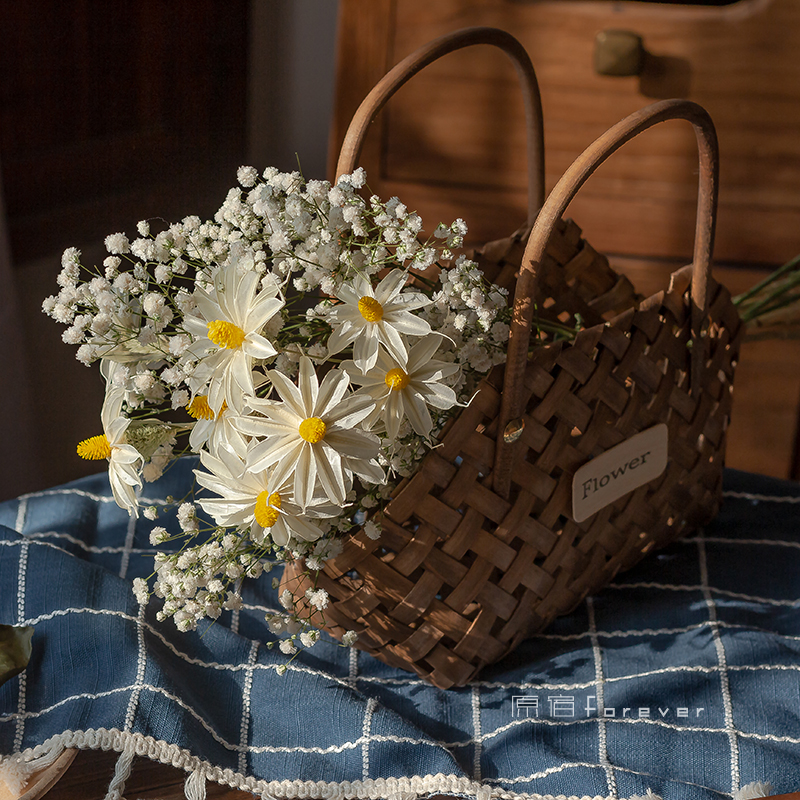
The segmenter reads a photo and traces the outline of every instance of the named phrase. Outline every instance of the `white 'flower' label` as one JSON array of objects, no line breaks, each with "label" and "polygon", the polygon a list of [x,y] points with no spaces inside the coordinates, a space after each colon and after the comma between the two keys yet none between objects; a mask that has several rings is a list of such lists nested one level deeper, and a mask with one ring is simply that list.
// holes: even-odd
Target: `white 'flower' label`
[{"label": "white 'flower' label", "polygon": [[661,423],[637,434],[591,460],[579,468],[573,477],[572,490],[572,509],[574,522],[582,522],[596,512],[628,493],[660,476],[666,468],[668,451],[668,430],[666,425]]}]

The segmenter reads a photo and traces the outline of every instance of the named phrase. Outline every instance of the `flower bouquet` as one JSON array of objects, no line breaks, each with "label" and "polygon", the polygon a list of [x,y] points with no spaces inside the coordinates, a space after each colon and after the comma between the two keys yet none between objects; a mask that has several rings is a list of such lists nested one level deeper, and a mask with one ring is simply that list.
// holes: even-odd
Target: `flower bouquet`
[{"label": "flower bouquet", "polygon": [[[63,336],[86,365],[98,360],[106,385],[101,434],[78,444],[79,455],[106,460],[116,502],[137,515],[141,489],[184,453],[200,459],[188,496],[173,501],[182,533],[175,538],[154,524],[150,540],[160,547],[152,583],[137,578],[133,588],[140,603],[154,594],[164,601],[158,616],[186,631],[241,605],[241,583],[283,564],[273,581],[283,610],[267,617],[279,647],[289,658],[317,641],[320,629],[444,688],[463,683],[648,553],[712,519],[719,504],[734,371],[745,322],[760,335],[791,323],[797,274],[793,263],[736,300],[710,276],[718,173],[716,135],[706,111],[689,101],[662,101],[633,114],[604,133],[571,165],[543,204],[541,107],[532,66],[521,44],[505,32],[477,27],[439,38],[402,61],[379,82],[358,110],[344,141],[337,184],[246,166],[212,222],[190,217],[155,233],[143,221],[133,242],[121,233],[107,237],[103,267],[85,269],[75,248],[64,253],[59,294],[44,301],[44,311],[68,326]],[[530,185],[528,225],[475,251],[460,253],[467,227],[460,219],[423,237],[422,220],[399,200],[368,195],[364,170],[353,168],[369,123],[394,90],[437,57],[473,44],[498,45],[517,66],[526,100]],[[700,183],[693,263],[673,274],[668,290],[642,299],[563,215],[569,202],[598,165],[634,136],[669,118],[691,122],[698,140]],[[577,473],[644,436],[657,435],[663,464],[639,483],[578,512],[575,502]],[[583,487],[606,486],[612,471],[584,479]],[[645,462],[634,453],[626,456],[631,472]],[[146,506],[141,513],[154,521],[162,510]]]},{"label": "flower bouquet", "polygon": [[[508,292],[485,276],[509,273],[508,257],[519,237],[488,245],[472,259],[456,253],[467,231],[463,220],[440,226],[424,241],[421,218],[399,202],[367,195],[363,169],[343,176],[336,185],[290,173],[245,167],[212,222],[189,217],[154,234],[143,221],[133,242],[120,232],[105,239],[108,256],[100,267],[85,267],[74,247],[63,253],[59,293],[44,300],[44,311],[67,327],[62,336],[85,365],[98,361],[107,388],[101,415],[102,433],[77,444],[81,457],[107,460],[113,495],[120,506],[154,521],[150,542],[162,546],[151,581],[137,578],[133,590],[142,604],[153,594],[164,600],[158,615],[187,631],[241,605],[242,582],[282,565],[283,575],[272,579],[284,611],[267,616],[277,645],[289,657],[316,642],[322,627],[396,665],[414,669],[441,687],[459,683],[566,607],[561,588],[543,570],[557,554],[556,572],[575,562],[574,551],[558,554],[562,544],[598,535],[594,517],[582,526],[552,516],[554,489],[541,469],[547,456],[553,474],[570,475],[558,459],[586,460],[580,446],[592,433],[573,426],[576,405],[562,393],[558,409],[546,393],[564,381],[544,377],[569,361],[564,346],[603,361],[601,339],[634,319],[618,308],[643,306],[600,257],[586,270],[586,245],[573,223],[562,223],[551,234],[554,255],[541,256],[540,285],[527,384],[534,397],[521,423],[500,433],[510,443],[545,430],[535,419],[546,406],[558,421],[550,441],[542,440],[537,467],[517,461],[522,487],[509,500],[490,494],[492,461],[485,439],[496,436],[501,380],[494,369],[505,362],[511,321]],[[792,316],[797,260],[735,300],[755,336]],[[156,521],[163,509],[138,503],[144,481],[155,481],[175,459],[191,453],[200,459],[185,498],[171,499],[183,533],[172,538]],[[632,550],[624,545],[605,570],[587,561],[581,585],[566,596],[569,603],[634,561],[692,523],[663,518]],[[689,507],[707,507],[708,495],[684,481],[677,486]],[[681,271],[662,302],[672,315],[688,281]],[[643,365],[621,354],[635,380],[625,380],[633,397],[641,395]],[[414,624],[405,610],[433,591],[423,618]],[[508,638],[476,629],[487,609]],[[679,395],[689,370],[687,338],[677,375]],[[715,475],[718,464],[707,429],[700,439]],[[461,642],[440,656],[442,632]],[[655,409],[671,425],[683,425],[676,413]],[[731,360],[736,352],[723,334],[721,348]],[[715,307],[730,302],[715,284]],[[579,261],[582,280],[564,278]],[[653,329],[655,353],[666,322]],[[508,589],[512,574],[523,592]]]},{"label": "flower bouquet", "polygon": [[[78,346],[77,358],[86,365],[98,361],[107,388],[101,414],[103,433],[82,441],[76,450],[85,459],[107,459],[112,490],[117,503],[137,516],[143,481],[155,481],[174,459],[190,452],[199,455],[195,491],[175,502],[183,536],[178,548],[157,555],[153,584],[138,578],[133,588],[141,603],[153,593],[164,600],[160,615],[186,631],[241,604],[240,583],[281,562],[300,563],[308,576],[341,551],[343,537],[357,527],[374,540],[381,536],[381,511],[400,481],[412,475],[449,418],[469,402],[484,374],[504,360],[510,319],[506,290],[489,283],[475,263],[455,253],[467,230],[462,220],[437,227],[428,241],[421,241],[422,220],[396,199],[362,198],[365,176],[361,168],[332,184],[291,173],[242,167],[237,182],[212,222],[189,217],[156,233],[143,221],[133,242],[120,232],[104,240],[109,254],[101,267],[85,267],[74,247],[63,254],[59,294],[44,301],[44,312],[67,326],[63,341]],[[285,611],[269,620],[285,654],[313,644],[319,634],[309,621],[323,624],[328,595],[312,585],[297,598],[289,587],[280,594]],[[171,539],[163,527],[154,526],[151,543],[164,546]],[[142,514],[155,520],[161,509],[146,506]],[[344,643],[353,643],[355,632],[345,632]]]}]

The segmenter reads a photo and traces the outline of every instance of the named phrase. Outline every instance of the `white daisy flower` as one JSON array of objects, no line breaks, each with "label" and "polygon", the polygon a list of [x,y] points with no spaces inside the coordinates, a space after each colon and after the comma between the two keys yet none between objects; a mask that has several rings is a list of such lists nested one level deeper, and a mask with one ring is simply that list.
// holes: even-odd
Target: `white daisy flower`
[{"label": "white daisy flower", "polygon": [[314,518],[330,517],[340,512],[339,508],[325,502],[325,498],[315,497],[306,509],[302,509],[293,502],[291,480],[275,481],[273,471],[252,469],[250,457],[243,459],[230,451],[220,448],[216,457],[205,451],[200,452],[201,465],[209,472],[195,470],[196,479],[200,485],[218,494],[220,498],[205,498],[196,500],[204,511],[212,516],[218,525],[226,527],[250,527],[250,535],[255,544],[263,544],[268,536],[277,546],[286,547],[290,541],[316,541],[323,533],[322,528],[313,522]]},{"label": "white daisy flower", "polygon": [[243,434],[265,438],[252,448],[252,468],[259,470],[275,465],[273,479],[279,483],[293,475],[294,501],[304,508],[310,504],[319,485],[330,501],[340,506],[345,503],[354,473],[375,484],[382,484],[386,478],[376,459],[379,447],[379,438],[357,427],[371,412],[375,401],[366,395],[345,396],[349,385],[348,375],[341,370],[331,369],[319,385],[312,361],[307,357],[301,357],[297,387],[277,370],[270,370],[269,377],[282,402],[250,398],[247,405],[262,416],[239,416],[234,423]]},{"label": "white daisy flower", "polygon": [[189,440],[190,446],[193,452],[199,452],[204,446],[213,454],[218,453],[219,449],[224,448],[244,458],[247,450],[247,444],[244,438],[233,425],[234,413],[224,401],[220,410],[216,412],[209,406],[207,395],[197,395],[188,405],[186,409],[190,416],[197,420],[192,427]]},{"label": "white daisy flower", "polygon": [[236,260],[219,269],[215,276],[214,285],[211,293],[198,286],[194,292],[198,315],[184,317],[184,328],[197,339],[187,350],[199,360],[192,379],[192,391],[198,393],[208,384],[208,404],[217,413],[225,401],[238,412],[242,410],[244,396],[254,392],[252,368],[254,359],[267,359],[277,354],[275,347],[260,332],[266,324],[285,304],[277,295],[279,290],[278,284],[271,284],[259,292],[260,276],[252,267],[252,259],[248,257]]},{"label": "white daisy flower", "polygon": [[451,408],[458,401],[452,388],[442,384],[441,380],[458,372],[458,364],[431,359],[444,338],[437,335],[431,335],[414,345],[409,352],[407,363],[402,366],[381,350],[378,355],[376,366],[364,375],[353,361],[344,362],[341,366],[350,376],[353,382],[362,386],[362,391],[375,401],[375,408],[367,421],[370,426],[382,417],[388,438],[395,440],[403,418],[407,418],[417,435],[428,436],[432,428],[432,420],[427,406],[443,409]]},{"label": "white daisy flower", "polygon": [[125,393],[124,388],[114,385],[113,375],[119,365],[103,360],[101,364],[101,371],[107,382],[105,397],[101,412],[101,420],[104,433],[79,442],[77,452],[80,457],[91,460],[107,459],[109,463],[109,479],[114,498],[118,505],[134,516],[138,516],[138,502],[135,490],[142,488],[143,484],[141,473],[144,462],[143,456],[126,439],[126,431],[132,421],[121,414]]},{"label": "white daisy flower", "polygon": [[406,365],[407,349],[401,335],[424,336],[432,332],[429,323],[410,312],[431,302],[425,295],[415,292],[402,292],[408,274],[402,270],[394,269],[373,288],[370,282],[361,276],[357,276],[350,285],[342,284],[335,295],[342,302],[328,309],[326,317],[333,327],[333,331],[327,342],[329,353],[335,354],[354,342],[354,360],[359,369],[365,373],[375,366],[380,342],[399,363]]}]

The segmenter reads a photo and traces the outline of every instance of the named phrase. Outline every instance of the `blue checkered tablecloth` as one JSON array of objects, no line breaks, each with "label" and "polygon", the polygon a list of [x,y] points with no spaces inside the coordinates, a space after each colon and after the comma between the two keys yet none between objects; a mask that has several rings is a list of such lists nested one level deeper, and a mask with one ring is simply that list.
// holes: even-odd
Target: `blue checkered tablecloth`
[{"label": "blue checkered tablecloth", "polygon": [[[277,606],[269,576],[246,588],[244,608],[195,633],[182,634],[155,619],[156,603],[140,609],[131,592],[131,578],[151,574],[154,550],[149,544],[150,521],[130,518],[113,503],[106,477],[101,475],[0,505],[0,623],[34,625],[33,659],[24,673],[0,687],[0,755],[35,757],[67,747],[117,749],[172,763],[201,778],[276,797],[411,798],[442,792],[482,800],[549,795],[629,798],[651,790],[667,800],[718,800],[754,781],[770,781],[777,793],[797,790],[800,778],[800,485],[728,470],[723,509],[713,526],[648,558],[467,687],[444,692],[327,638],[297,658],[282,678],[275,670],[286,658],[263,645],[271,638],[262,617]],[[145,504],[185,493],[192,463],[187,461],[147,488]]]}]

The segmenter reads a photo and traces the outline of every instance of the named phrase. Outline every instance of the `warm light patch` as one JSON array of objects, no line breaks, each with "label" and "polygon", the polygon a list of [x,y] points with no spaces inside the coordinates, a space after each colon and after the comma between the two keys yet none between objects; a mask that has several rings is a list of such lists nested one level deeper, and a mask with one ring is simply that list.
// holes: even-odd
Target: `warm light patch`
[{"label": "warm light patch", "polygon": [[388,371],[385,376],[385,384],[394,391],[399,391],[405,388],[408,384],[410,379],[408,374],[400,368],[395,368]]},{"label": "warm light patch", "polygon": [[88,460],[97,460],[110,458],[111,452],[111,448],[106,435],[98,435],[81,441],[77,446],[77,454],[82,458]]},{"label": "warm light patch", "polygon": [[323,420],[317,417],[311,417],[303,420],[299,426],[299,435],[306,441],[313,444],[322,440],[326,433],[326,426]]},{"label": "warm light patch", "polygon": [[255,518],[257,523],[263,528],[271,528],[279,518],[280,496],[277,492],[270,494],[267,490],[263,490],[257,497],[255,508]]},{"label": "warm light patch", "polygon": [[215,320],[207,324],[208,332],[208,338],[220,347],[232,349],[240,348],[245,340],[246,334],[241,328],[225,320]]},{"label": "warm light patch", "polygon": [[375,322],[380,321],[383,317],[383,307],[377,300],[372,297],[366,296],[362,296],[358,302],[358,309],[364,319],[370,322]]}]

